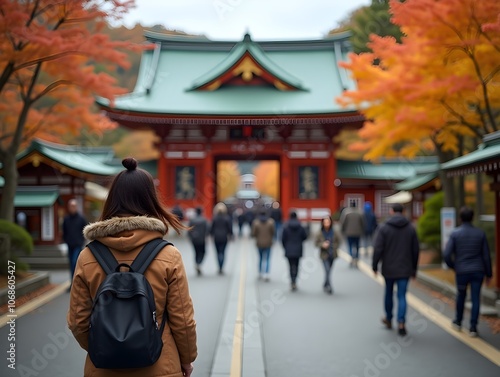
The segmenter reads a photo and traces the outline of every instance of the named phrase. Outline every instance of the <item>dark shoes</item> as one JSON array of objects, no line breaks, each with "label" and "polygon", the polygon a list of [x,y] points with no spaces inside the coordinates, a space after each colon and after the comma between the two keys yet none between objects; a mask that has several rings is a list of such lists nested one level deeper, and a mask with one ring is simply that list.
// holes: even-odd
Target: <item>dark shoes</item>
[{"label": "dark shoes", "polygon": [[382,318],[382,320],[381,320],[383,324],[384,324],[387,329],[392,329],[392,325],[391,321],[386,318]]},{"label": "dark shoes", "polygon": [[456,320],[455,319],[452,323],[452,327],[457,331],[461,331],[461,323],[460,323]]},{"label": "dark shoes", "polygon": [[327,283],[325,283],[323,287],[324,292],[331,295],[332,293],[333,295],[333,290],[331,286]]},{"label": "dark shoes", "polygon": [[405,324],[403,323],[399,323],[398,328],[398,335],[402,336],[406,336],[407,334],[406,327],[405,329]]},{"label": "dark shoes", "polygon": [[292,283],[291,285],[291,289],[293,292],[297,291],[297,287],[296,283]]},{"label": "dark shoes", "polygon": [[476,327],[474,326],[472,326],[469,331],[469,336],[472,337],[478,337],[478,332]]}]

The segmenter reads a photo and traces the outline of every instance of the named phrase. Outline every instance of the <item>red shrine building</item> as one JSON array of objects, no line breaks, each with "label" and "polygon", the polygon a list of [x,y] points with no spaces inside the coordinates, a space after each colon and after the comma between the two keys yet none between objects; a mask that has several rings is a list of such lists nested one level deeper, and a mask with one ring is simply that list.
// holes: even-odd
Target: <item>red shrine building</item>
[{"label": "red shrine building", "polygon": [[[337,209],[342,201],[373,201],[378,214],[382,215],[382,197],[394,194],[392,184],[415,174],[415,162],[407,163],[411,169],[401,169],[401,162],[393,166],[400,171],[394,177],[387,166],[368,182],[361,164],[343,166],[335,157],[336,145],[333,138],[343,129],[361,127],[364,117],[354,109],[341,108],[334,100],[346,89],[352,89],[356,86],[343,68],[339,68],[339,61],[346,60],[349,49],[348,34],[343,33],[316,40],[255,42],[247,33],[241,41],[214,41],[201,37],[170,36],[152,32],[145,32],[146,40],[155,47],[143,52],[139,74],[134,92],[117,98],[113,103],[98,98],[98,103],[111,119],[128,128],[153,130],[160,138],[158,146],[161,153],[157,165],[157,176],[160,190],[168,205],[178,203],[186,209],[201,205],[209,216],[213,207],[221,198],[217,197],[217,167],[220,160],[274,160],[280,162],[279,199],[285,214],[293,207],[302,219],[316,219]],[[345,179],[339,175],[339,169],[348,170],[349,166],[355,171],[348,171]]]}]

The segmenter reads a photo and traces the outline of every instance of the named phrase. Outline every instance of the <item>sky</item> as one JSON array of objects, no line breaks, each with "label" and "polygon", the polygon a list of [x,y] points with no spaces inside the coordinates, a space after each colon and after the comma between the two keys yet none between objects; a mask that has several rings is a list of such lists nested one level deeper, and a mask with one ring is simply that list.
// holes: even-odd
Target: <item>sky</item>
[{"label": "sky", "polygon": [[213,40],[240,40],[247,31],[256,40],[318,39],[324,37],[329,31],[337,26],[338,22],[346,18],[354,9],[371,4],[371,0],[136,0],[136,8],[130,10],[122,22],[129,27],[139,22],[144,26],[162,25],[169,29],[173,29],[193,34],[202,34]]}]

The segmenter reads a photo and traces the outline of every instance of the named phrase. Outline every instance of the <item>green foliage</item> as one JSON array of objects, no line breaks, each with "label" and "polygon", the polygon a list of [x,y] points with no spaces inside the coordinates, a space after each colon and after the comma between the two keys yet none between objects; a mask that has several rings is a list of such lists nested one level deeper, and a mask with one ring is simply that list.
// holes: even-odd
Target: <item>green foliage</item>
[{"label": "green foliage", "polygon": [[444,194],[442,191],[435,194],[424,202],[424,213],[418,220],[417,227],[417,231],[420,242],[427,245],[427,246],[436,251],[441,251],[441,239],[440,216],[440,211],[444,204]]},{"label": "green foliage", "polygon": [[33,250],[33,242],[32,238],[28,232],[23,228],[12,222],[6,220],[0,219],[0,233],[7,234],[10,236],[10,245],[12,250],[21,251],[27,254],[31,254]]},{"label": "green foliage", "polygon": [[368,46],[370,39],[370,35],[373,34],[384,37],[387,36],[392,36],[399,42],[401,41],[402,33],[399,27],[391,22],[391,16],[389,12],[389,0],[372,0],[372,4],[369,6],[361,9],[353,15],[351,22],[350,28],[353,34],[351,41],[353,47],[353,51],[358,54],[365,52],[371,52],[371,50]]},{"label": "green foliage", "polygon": [[0,245],[0,274],[6,274],[8,269],[7,266],[9,260],[16,263],[16,271],[26,271],[29,269],[29,265],[19,260],[12,252],[15,251],[21,251],[27,254],[31,254],[33,250],[33,240],[29,233],[23,228],[14,223],[6,220],[0,219],[0,234],[8,236],[8,243],[5,245]]}]

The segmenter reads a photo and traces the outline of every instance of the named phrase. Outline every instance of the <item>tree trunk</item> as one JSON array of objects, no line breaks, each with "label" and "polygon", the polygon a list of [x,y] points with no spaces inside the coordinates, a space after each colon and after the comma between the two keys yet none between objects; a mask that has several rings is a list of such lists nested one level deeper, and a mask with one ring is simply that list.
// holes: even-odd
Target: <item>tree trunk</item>
[{"label": "tree trunk", "polygon": [[442,189],[444,193],[444,207],[455,207],[455,188],[454,181],[453,177],[449,177],[447,176],[445,171],[440,171],[439,174],[442,186]]},{"label": "tree trunk", "polygon": [[16,154],[12,152],[9,147],[5,152],[2,157],[3,171],[3,176],[5,180],[4,186],[2,190],[2,196],[0,204],[0,219],[4,219],[10,221],[14,221],[14,201],[18,180],[18,174],[16,162]]},{"label": "tree trunk", "polygon": [[[439,170],[439,175],[442,187],[442,191],[444,192],[444,207],[455,207],[455,192],[454,181],[453,177],[448,177],[445,171]],[[452,159],[452,154],[448,152],[443,152],[438,144],[436,146],[436,152],[438,156],[439,163],[444,163]]]},{"label": "tree trunk", "polygon": [[[456,190],[456,208],[460,208],[465,205],[465,178],[462,174],[461,176],[457,177],[456,184],[457,185]],[[458,156],[463,156],[464,154],[464,141],[463,137],[459,136],[458,139],[458,146],[459,150],[458,152]]]}]

